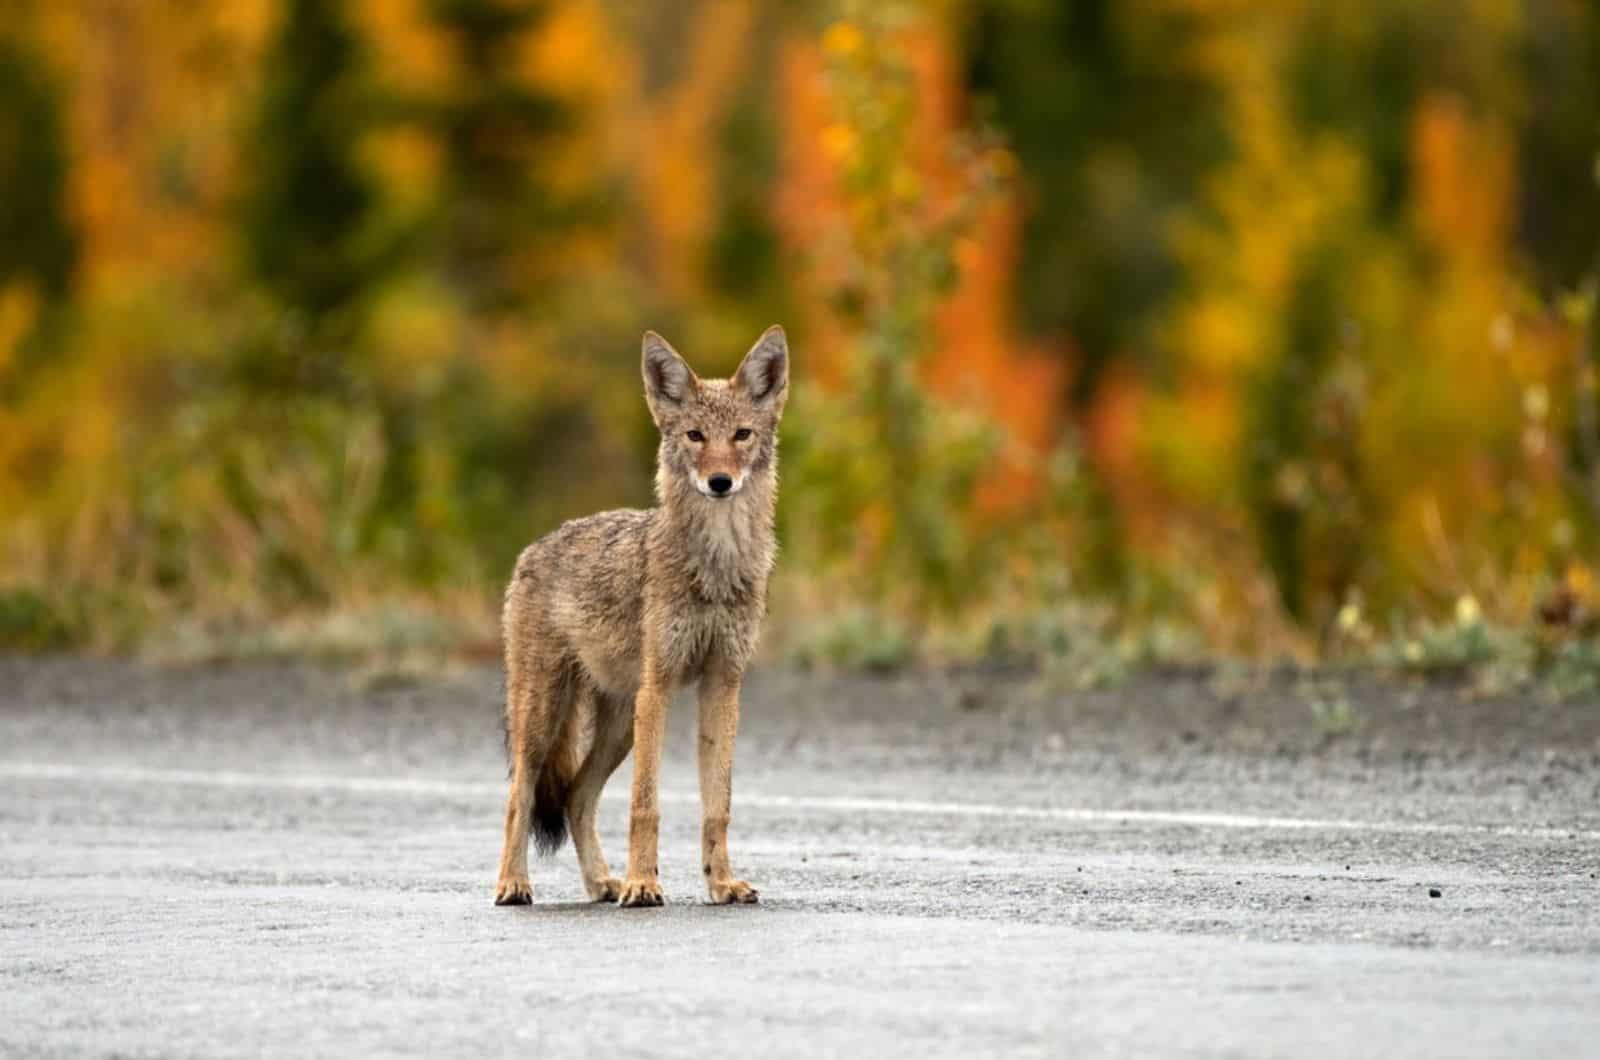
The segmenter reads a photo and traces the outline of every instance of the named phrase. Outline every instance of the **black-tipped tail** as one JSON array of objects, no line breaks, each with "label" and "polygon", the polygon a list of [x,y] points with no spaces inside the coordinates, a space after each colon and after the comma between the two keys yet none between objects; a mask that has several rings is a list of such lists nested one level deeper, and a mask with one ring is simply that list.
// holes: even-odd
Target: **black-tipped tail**
[{"label": "black-tipped tail", "polygon": [[553,761],[547,763],[542,771],[536,784],[532,820],[532,832],[537,852],[542,855],[552,854],[561,847],[566,838],[567,826],[565,809],[568,795],[566,781],[559,775]]}]

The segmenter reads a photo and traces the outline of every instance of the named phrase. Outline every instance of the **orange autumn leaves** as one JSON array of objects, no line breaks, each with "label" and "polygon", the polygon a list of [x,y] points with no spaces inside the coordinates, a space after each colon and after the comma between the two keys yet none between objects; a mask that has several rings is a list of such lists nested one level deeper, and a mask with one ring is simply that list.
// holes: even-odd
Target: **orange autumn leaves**
[{"label": "orange autumn leaves", "polygon": [[[1341,6],[1165,0],[1103,5],[1110,28],[1196,78],[1214,100],[1223,148],[1151,228],[1162,288],[1141,320],[1093,353],[1106,365],[1088,390],[1084,334],[1031,328],[1017,302],[1029,276],[1028,237],[1041,212],[1096,208],[1063,200],[1006,127],[1018,114],[984,110],[969,69],[978,18],[1008,5],[832,3],[824,15],[769,3],[553,1],[515,45],[510,78],[562,102],[560,128],[527,155],[559,221],[539,240],[540,211],[496,218],[492,229],[531,228],[514,248],[515,310],[478,320],[467,277],[409,258],[362,293],[348,363],[364,405],[349,413],[362,505],[408,504],[349,536],[371,550],[371,583],[436,586],[496,565],[502,538],[605,503],[644,502],[650,445],[626,351],[644,326],[662,329],[715,372],[774,318],[791,327],[799,382],[813,385],[819,418],[792,424],[796,455],[825,449],[828,407],[849,403],[875,350],[890,348],[915,385],[842,425],[859,459],[885,465],[852,484],[826,467],[796,487],[837,493],[822,510],[874,544],[847,559],[867,571],[912,540],[942,551],[947,604],[978,611],[994,600],[962,567],[1016,566],[1027,579],[1084,585],[1107,554],[1121,566],[1111,588],[1200,625],[1214,645],[1241,650],[1303,650],[1342,608],[1444,613],[1469,594],[1495,620],[1524,618],[1556,580],[1587,586],[1596,521],[1584,499],[1581,427],[1583,299],[1532,282],[1524,230],[1530,96],[1514,57],[1531,30],[1520,4]],[[191,408],[185,380],[222,372],[241,347],[292,348],[299,333],[239,267],[238,205],[266,55],[289,6],[278,1],[31,3],[6,27],[54,71],[72,165],[66,196],[80,248],[54,359],[0,405],[0,579],[143,578],[93,558],[153,535],[140,512],[198,511],[182,556],[242,555],[252,537],[289,536],[306,519],[240,518],[221,479],[154,487],[153,467],[200,423],[227,423],[231,407]],[[424,0],[350,0],[344,7],[376,119],[348,146],[376,190],[378,226],[425,228],[452,208],[451,142],[418,116],[476,76]],[[1416,58],[1402,103],[1332,74],[1333,118],[1306,102],[1327,66],[1414,17],[1461,34],[1443,73]],[[21,364],[50,311],[32,285],[0,282],[0,383]],[[1154,163],[1115,137],[1072,149],[1135,203]],[[1108,549],[1090,556],[1077,490],[1092,494]],[[448,563],[395,544],[408,533],[450,542]],[[824,565],[796,524],[790,557],[800,575]],[[902,472],[934,484],[892,502],[883,495]],[[310,447],[304,482],[341,482]],[[878,584],[873,603],[893,606],[918,594]],[[286,488],[248,454],[267,498]],[[307,419],[332,439],[339,417],[319,409]],[[906,410],[925,424],[904,434],[892,420]],[[1147,116],[1163,130],[1193,114]]]}]

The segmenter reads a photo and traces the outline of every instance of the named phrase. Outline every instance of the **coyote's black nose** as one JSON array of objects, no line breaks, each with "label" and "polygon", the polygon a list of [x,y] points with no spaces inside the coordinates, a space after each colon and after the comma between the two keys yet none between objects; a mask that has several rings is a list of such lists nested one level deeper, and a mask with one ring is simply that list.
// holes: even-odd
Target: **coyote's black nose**
[{"label": "coyote's black nose", "polygon": [[708,484],[713,493],[720,495],[725,495],[732,489],[733,481],[731,477],[725,474],[715,474],[709,478]]}]

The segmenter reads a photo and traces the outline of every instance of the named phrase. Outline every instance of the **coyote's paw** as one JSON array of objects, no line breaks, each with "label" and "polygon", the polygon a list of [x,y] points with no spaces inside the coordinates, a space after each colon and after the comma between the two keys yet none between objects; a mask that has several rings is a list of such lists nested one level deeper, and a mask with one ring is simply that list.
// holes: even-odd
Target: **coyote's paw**
[{"label": "coyote's paw", "polygon": [[663,905],[663,897],[659,883],[654,880],[640,880],[630,879],[622,885],[618,901],[621,907],[650,907]]},{"label": "coyote's paw", "polygon": [[754,904],[759,902],[759,892],[745,881],[731,878],[718,881],[712,881],[708,883],[710,902],[714,904]]},{"label": "coyote's paw", "polygon": [[525,875],[502,877],[498,883],[495,898],[495,905],[527,905],[532,903],[531,884]]},{"label": "coyote's paw", "polygon": [[591,901],[613,903],[618,901],[623,889],[623,881],[616,877],[608,876],[595,881],[585,880],[585,888]]}]

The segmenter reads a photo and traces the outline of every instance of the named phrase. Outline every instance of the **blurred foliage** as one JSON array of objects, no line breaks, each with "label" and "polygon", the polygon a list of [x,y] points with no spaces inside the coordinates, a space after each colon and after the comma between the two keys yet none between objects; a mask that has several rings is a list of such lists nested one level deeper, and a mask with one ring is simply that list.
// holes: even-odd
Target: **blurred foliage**
[{"label": "blurred foliage", "polygon": [[[1585,691],[1595,685],[1600,453],[1595,312],[1600,283],[1600,12],[1573,0],[1239,5],[1202,0],[748,3],[587,0],[239,0],[76,5],[14,0],[0,29],[0,630],[6,646],[128,645],[176,637],[204,654],[227,637],[269,646],[375,638],[410,650],[448,625],[486,639],[500,582],[520,546],[567,517],[650,500],[652,433],[638,390],[638,333],[663,330],[706,375],[727,372],[760,328],[781,319],[794,337],[796,391],[786,430],[775,641],[798,659],[886,667],[925,654],[1037,660],[1068,683],[1105,683],[1134,667],[1217,652],[1359,661]],[[1318,716],[1331,732],[1357,723],[1331,701]]]},{"label": "blurred foliage", "polygon": [[1206,14],[1197,4],[1123,4],[1113,0],[1052,4],[1018,0],[991,0],[970,6],[962,39],[969,89],[999,115],[1026,174],[1029,222],[1023,235],[1017,297],[1031,328],[1069,340],[1079,353],[1069,395],[1077,408],[1092,403],[1105,370],[1132,349],[1151,346],[1153,316],[1183,278],[1173,251],[1173,222],[1192,202],[1197,184],[1226,152],[1216,84],[1189,57]]},{"label": "blurred foliage", "polygon": [[993,464],[998,441],[990,424],[939,399],[923,383],[924,360],[932,344],[934,313],[957,279],[955,241],[967,235],[985,196],[993,193],[994,164],[981,143],[952,137],[949,187],[932,190],[913,153],[918,88],[903,37],[920,29],[909,4],[848,2],[822,39],[830,119],[823,140],[838,168],[839,201],[818,264],[834,282],[827,296],[844,329],[841,386],[805,389],[796,404],[797,441],[790,459],[793,503],[788,506],[784,535],[801,553],[844,568],[817,570],[818,577],[838,576],[878,601],[893,600],[917,615],[932,607],[951,609],[982,595],[991,560],[972,519],[980,477]]},{"label": "blurred foliage", "polygon": [[354,154],[366,123],[361,112],[358,43],[347,24],[340,0],[291,0],[282,15],[282,23],[267,54],[257,123],[247,144],[249,175],[241,226],[255,278],[285,306],[307,320],[319,322],[336,317],[377,281],[369,231],[377,194]]},{"label": "blurred foliage", "polygon": [[49,296],[58,297],[66,293],[71,275],[75,247],[62,196],[68,164],[61,126],[59,101],[42,64],[16,41],[0,39],[0,167],[0,185],[8,190],[0,206],[0,280],[9,285],[25,279]]},{"label": "blurred foliage", "polygon": [[35,652],[59,650],[74,646],[80,639],[80,631],[75,629],[71,621],[59,613],[56,606],[37,591],[21,589],[0,592],[0,649]]}]

